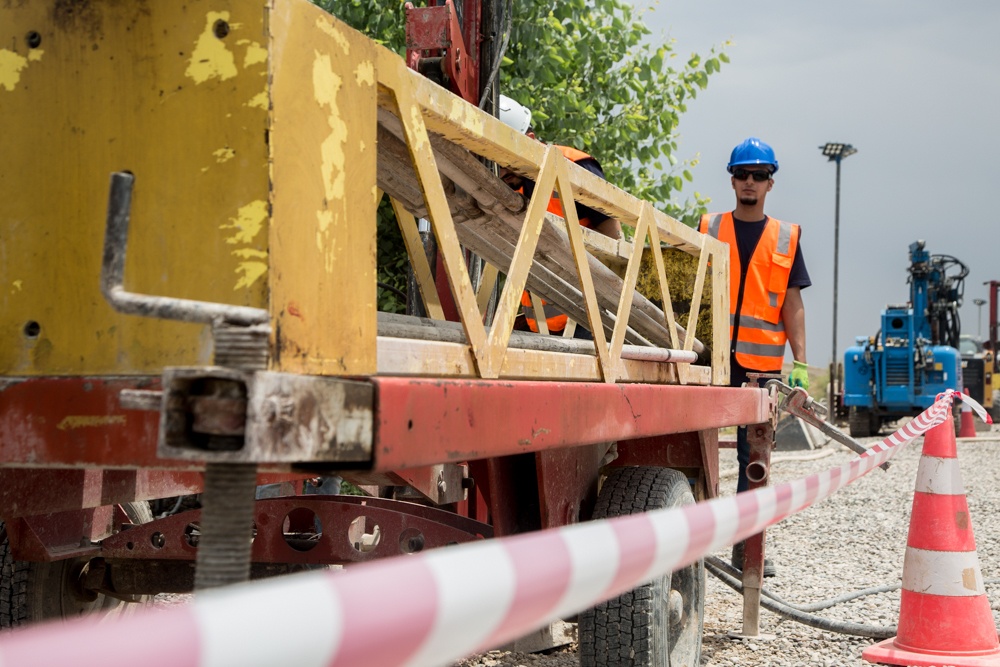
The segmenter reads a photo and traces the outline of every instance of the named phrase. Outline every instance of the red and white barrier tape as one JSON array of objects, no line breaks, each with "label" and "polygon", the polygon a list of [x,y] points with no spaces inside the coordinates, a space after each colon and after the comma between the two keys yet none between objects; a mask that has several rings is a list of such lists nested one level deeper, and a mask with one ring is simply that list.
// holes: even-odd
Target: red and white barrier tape
[{"label": "red and white barrier tape", "polygon": [[299,667],[413,666],[447,664],[479,650],[500,645],[697,560],[714,551],[744,539],[830,495],[891,458],[901,446],[946,420],[954,392],[948,391],[920,415],[858,457],[841,466],[802,479],[689,506],[605,520],[353,566],[345,572],[313,572],[202,593],[190,604],[164,610],[146,610],[115,622],[88,619],[27,629],[0,638],[0,667],[23,667],[40,665],[190,667],[295,665]]}]

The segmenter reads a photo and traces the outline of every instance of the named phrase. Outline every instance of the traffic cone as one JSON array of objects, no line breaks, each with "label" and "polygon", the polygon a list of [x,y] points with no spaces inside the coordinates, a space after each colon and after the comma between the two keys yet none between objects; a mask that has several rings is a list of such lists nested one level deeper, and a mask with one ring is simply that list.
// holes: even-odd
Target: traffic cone
[{"label": "traffic cone", "polygon": [[949,407],[948,419],[926,433],[919,466],[903,568],[900,610],[897,636],[874,645],[863,651],[862,657],[868,662],[898,665],[931,666],[1000,666],[1000,646],[981,572],[958,460],[952,417]]},{"label": "traffic cone", "polygon": [[[961,418],[959,437],[976,437],[976,433],[973,413],[971,407],[966,403],[962,401],[961,414],[960,420]],[[970,394],[967,387],[964,391],[965,396]]]}]

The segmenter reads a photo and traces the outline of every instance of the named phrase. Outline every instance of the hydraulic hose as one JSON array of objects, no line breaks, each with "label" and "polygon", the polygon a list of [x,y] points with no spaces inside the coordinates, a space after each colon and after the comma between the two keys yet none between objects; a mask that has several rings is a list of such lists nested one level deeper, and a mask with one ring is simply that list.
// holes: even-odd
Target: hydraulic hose
[{"label": "hydraulic hose", "polygon": [[[812,614],[800,611],[775,600],[772,594],[767,593],[762,589],[761,606],[768,610],[795,621],[821,630],[876,639],[886,639],[896,635],[896,626],[872,626],[850,622],[836,621]],[[706,569],[726,584],[738,592],[742,593],[742,583],[725,571],[723,561],[715,557],[710,556],[705,559]]]},{"label": "hydraulic hose", "polygon": [[[855,599],[869,595],[893,591],[901,588],[901,583],[893,583],[859,590],[836,597],[804,605],[796,605],[788,602],[764,588],[761,589],[761,606],[782,616],[815,628],[839,633],[880,639],[896,636],[896,626],[873,626],[856,623],[830,620],[810,613],[824,609]],[[708,555],[705,559],[706,569],[730,587],[742,594],[742,584],[738,578],[740,571],[718,557]],[[984,580],[984,584],[993,584],[1000,583],[1000,577]]]}]

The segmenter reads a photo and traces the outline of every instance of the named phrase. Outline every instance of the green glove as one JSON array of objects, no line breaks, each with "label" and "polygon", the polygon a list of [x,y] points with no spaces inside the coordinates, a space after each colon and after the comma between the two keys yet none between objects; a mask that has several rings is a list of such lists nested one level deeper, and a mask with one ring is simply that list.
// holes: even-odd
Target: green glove
[{"label": "green glove", "polygon": [[792,387],[800,387],[806,390],[809,388],[809,384],[808,367],[806,363],[798,361],[793,361],[793,369],[789,377],[789,385]]}]

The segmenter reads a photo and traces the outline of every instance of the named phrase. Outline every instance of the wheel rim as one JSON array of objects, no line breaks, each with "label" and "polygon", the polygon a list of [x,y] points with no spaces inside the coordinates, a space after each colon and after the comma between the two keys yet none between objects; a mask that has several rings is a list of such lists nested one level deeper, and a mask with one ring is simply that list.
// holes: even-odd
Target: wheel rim
[{"label": "wheel rim", "polygon": [[699,660],[702,628],[702,611],[701,602],[704,590],[704,574],[703,565],[700,561],[672,574],[668,602],[670,612],[668,633],[669,641],[669,666],[674,667],[696,665]]}]

